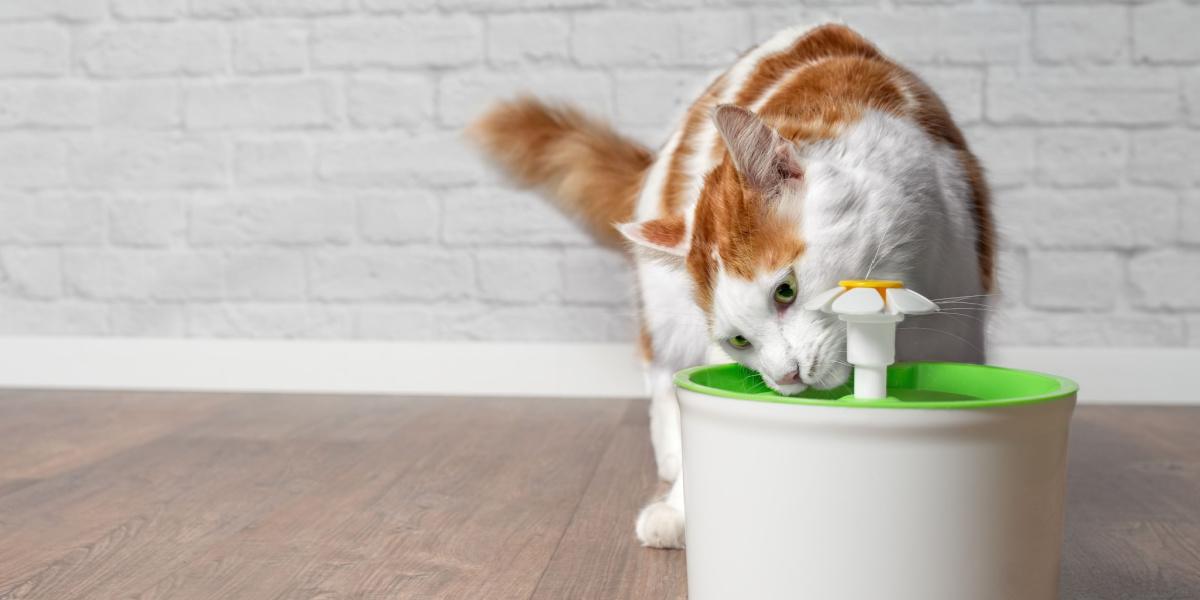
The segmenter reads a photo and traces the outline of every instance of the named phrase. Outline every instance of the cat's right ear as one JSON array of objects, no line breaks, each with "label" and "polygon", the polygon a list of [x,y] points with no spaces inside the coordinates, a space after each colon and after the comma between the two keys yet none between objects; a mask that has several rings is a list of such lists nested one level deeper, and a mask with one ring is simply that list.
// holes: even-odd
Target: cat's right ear
[{"label": "cat's right ear", "polygon": [[680,216],[669,216],[656,219],[615,225],[617,230],[635,245],[635,249],[667,262],[681,264],[689,249],[689,237],[686,221]]}]

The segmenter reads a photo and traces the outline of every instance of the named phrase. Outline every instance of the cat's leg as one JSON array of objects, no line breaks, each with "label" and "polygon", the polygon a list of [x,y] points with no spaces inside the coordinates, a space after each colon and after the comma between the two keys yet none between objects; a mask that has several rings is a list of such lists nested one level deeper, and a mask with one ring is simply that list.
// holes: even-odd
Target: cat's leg
[{"label": "cat's leg", "polygon": [[652,444],[654,449],[658,475],[661,480],[669,482],[675,481],[681,469],[682,451],[680,417],[678,401],[675,392],[672,369],[659,365],[649,365],[648,370],[651,397],[650,410],[650,424]]},{"label": "cat's leg", "polygon": [[680,472],[668,493],[660,499],[644,507],[637,517],[636,526],[636,533],[639,540],[644,546],[659,548],[684,548],[684,523],[683,473]]}]

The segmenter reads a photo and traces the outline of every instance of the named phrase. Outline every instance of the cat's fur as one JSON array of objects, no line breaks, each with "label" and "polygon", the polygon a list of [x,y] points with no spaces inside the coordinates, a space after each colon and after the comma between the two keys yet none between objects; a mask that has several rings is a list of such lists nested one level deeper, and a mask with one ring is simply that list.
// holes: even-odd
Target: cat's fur
[{"label": "cat's fur", "polygon": [[[659,476],[675,483],[666,497],[645,507],[635,529],[644,545],[681,548],[684,516],[679,415],[671,373],[725,355],[761,372],[768,385],[783,393],[840,385],[850,374],[844,359],[844,327],[829,317],[799,308],[806,298],[835,285],[840,278],[896,278],[930,298],[977,296],[992,288],[994,251],[988,193],[980,167],[939,98],[913,74],[882,56],[873,45],[845,26],[827,25],[808,30],[787,29],[750,51],[714,81],[685,114],[679,128],[656,155],[573,110],[523,98],[496,106],[476,123],[471,132],[483,148],[523,184],[540,187],[591,226],[602,240],[613,241],[615,230],[632,242],[640,290],[641,337],[651,395],[651,427]],[[897,353],[900,360],[982,360],[983,322],[977,317],[926,319],[902,324]],[[799,299],[789,307],[772,294],[789,273],[794,273]],[[751,345],[740,349],[730,341],[742,335]]]}]

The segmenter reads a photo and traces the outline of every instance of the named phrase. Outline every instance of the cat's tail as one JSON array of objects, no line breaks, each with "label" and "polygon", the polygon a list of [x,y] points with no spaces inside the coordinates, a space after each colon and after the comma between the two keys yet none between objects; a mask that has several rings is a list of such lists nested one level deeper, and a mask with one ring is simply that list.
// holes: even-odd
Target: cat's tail
[{"label": "cat's tail", "polygon": [[622,246],[624,239],[613,226],[633,219],[635,202],[644,176],[653,159],[652,153],[641,145],[620,135],[609,126],[568,106],[551,106],[528,96],[496,104],[469,127],[468,135],[520,185],[545,191],[564,211],[583,220],[600,241],[612,246]]}]

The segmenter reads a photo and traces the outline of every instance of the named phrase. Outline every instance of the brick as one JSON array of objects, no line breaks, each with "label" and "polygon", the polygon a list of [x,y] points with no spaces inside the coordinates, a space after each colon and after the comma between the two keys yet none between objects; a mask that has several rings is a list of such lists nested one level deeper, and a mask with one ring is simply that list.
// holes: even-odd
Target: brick
[{"label": "brick", "polygon": [[60,296],[62,291],[62,279],[60,253],[57,248],[4,248],[0,253],[0,294],[11,297],[32,298],[54,298]]},{"label": "brick", "polygon": [[240,300],[278,300],[301,299],[305,296],[307,288],[304,253],[297,251],[259,250],[228,252],[224,273],[226,294],[228,298]]},{"label": "brick", "polygon": [[661,13],[617,11],[579,13],[575,16],[571,45],[572,56],[583,65],[596,66],[632,66],[677,64],[682,58],[680,32],[675,22],[676,15]]},{"label": "brick", "polygon": [[1177,225],[1177,199],[1172,193],[1152,189],[1127,190],[1083,190],[1043,191],[1034,190],[999,194],[994,202],[998,223],[1003,236],[1019,247],[1090,249],[1121,248],[1132,249],[1158,246],[1171,238]]},{"label": "brick", "polygon": [[156,130],[178,128],[182,121],[181,102],[181,94],[176,84],[172,82],[121,82],[102,85],[99,101],[99,122],[106,128]]},{"label": "brick", "polygon": [[623,306],[628,306],[633,297],[634,281],[630,260],[622,254],[611,250],[590,248],[571,248],[566,251],[563,263],[564,291],[563,297],[567,302],[593,304],[609,304]]},{"label": "brick", "polygon": [[491,63],[501,65],[565,60],[569,53],[570,26],[565,16],[556,14],[539,13],[535,14],[511,14],[491,16],[487,22],[487,56]]},{"label": "brick", "polygon": [[983,110],[983,72],[978,69],[970,67],[940,67],[926,67],[918,71],[919,75],[942,99],[947,106],[953,118],[959,125],[981,121]]},{"label": "brick", "polygon": [[187,127],[195,129],[255,129],[321,128],[330,125],[333,119],[333,87],[329,82],[318,80],[300,80],[302,81],[238,83],[194,86],[187,89],[184,105],[184,117]]},{"label": "brick", "polygon": [[734,11],[689,11],[676,15],[674,21],[679,31],[680,55],[676,63],[683,65],[702,67],[726,68],[755,44],[750,16],[743,9]]},{"label": "brick", "polygon": [[1036,69],[1025,72],[1007,68],[997,68],[989,71],[986,89],[986,113],[989,119],[999,123],[1075,124],[1113,124],[1128,125],[1165,123],[1176,119],[1180,112],[1180,98],[1177,75],[1169,70],[1141,67],[1117,67],[1059,68]]},{"label": "brick", "polygon": [[104,210],[102,200],[89,196],[61,196],[57,195],[37,196],[0,195],[0,242],[7,243],[61,245],[87,245],[101,243],[104,239]]},{"label": "brick", "polygon": [[1037,251],[1029,254],[1029,293],[1031,306],[1038,308],[1074,310],[1111,310],[1117,303],[1124,282],[1121,276],[1123,265],[1115,252]]},{"label": "brick", "polygon": [[93,88],[77,83],[56,83],[0,85],[0,128],[15,127],[44,128],[81,128],[93,125],[97,119],[97,100]]},{"label": "brick", "polygon": [[149,21],[172,20],[182,15],[185,10],[186,0],[110,0],[113,14],[120,20],[137,21]]},{"label": "brick", "polygon": [[350,308],[354,315],[354,334],[356,338],[373,339],[422,340],[444,341],[450,339],[470,339],[467,332],[453,325],[487,312],[489,308],[479,304],[439,303],[422,302],[415,304],[399,305],[392,303],[384,306],[356,305]]},{"label": "brick", "polygon": [[1182,345],[1185,339],[1184,323],[1179,316],[1167,315],[1143,315],[1116,313],[1099,316],[1065,312],[1053,313],[1038,313],[1023,312],[1004,315],[995,325],[989,328],[992,333],[990,342],[997,345],[1052,346],[1066,346],[1157,347]]},{"label": "brick", "polygon": [[67,65],[69,39],[65,30],[58,26],[39,24],[0,26],[0,76],[55,75],[65,72]]},{"label": "brick", "polygon": [[475,278],[473,265],[469,255],[441,250],[412,249],[387,250],[349,250],[329,251],[310,256],[310,294],[315,298],[330,300],[433,300],[465,297],[471,294]]},{"label": "brick", "polygon": [[81,63],[87,73],[100,77],[138,77],[215,74],[227,69],[228,41],[222,30],[214,26],[193,24],[139,25],[91,29],[82,32],[79,43]]},{"label": "brick", "polygon": [[438,6],[438,0],[361,0],[364,9],[373,13],[398,13],[421,12],[430,10]]},{"label": "brick", "polygon": [[311,181],[314,165],[314,155],[311,146],[304,140],[282,139],[246,140],[236,143],[234,170],[236,182],[240,185],[258,187],[306,185]]},{"label": "brick", "polygon": [[466,71],[449,74],[442,78],[439,90],[439,115],[441,123],[450,127],[461,127],[481,114],[484,109],[498,99],[533,92],[540,98],[550,101],[561,101],[577,106],[595,116],[612,117],[612,86],[608,76],[598,72],[545,68],[531,71],[500,72],[482,71]]},{"label": "brick", "polygon": [[440,227],[440,202],[431,192],[422,190],[399,190],[391,193],[366,195],[358,198],[359,226],[362,237],[369,241],[379,243],[395,243],[432,242],[438,238]]},{"label": "brick", "polygon": [[970,144],[970,147],[985,167],[985,173],[988,183],[996,189],[1025,185],[1031,180],[1034,167],[1035,145],[1036,134],[1030,130],[1020,129],[974,126],[963,129]]},{"label": "brick", "polygon": [[1040,6],[1034,9],[1034,54],[1040,60],[1048,62],[1083,62],[1110,63],[1129,56],[1127,8],[1122,6]]},{"label": "brick", "polygon": [[230,246],[264,244],[304,245],[315,244],[343,244],[353,239],[355,227],[354,203],[343,198],[322,195],[318,196],[250,197],[230,199],[209,198],[197,199],[190,208],[189,237],[192,244],[204,246]]},{"label": "brick", "polygon": [[222,271],[223,263],[221,253],[213,251],[195,252],[183,252],[148,250],[66,250],[63,257],[66,288],[71,295],[88,299],[163,300],[194,300],[217,299],[223,295]]},{"label": "brick", "polygon": [[356,125],[369,128],[401,127],[413,130],[433,121],[435,112],[434,101],[436,87],[426,76],[390,74],[386,76],[373,76],[357,77],[349,81],[347,89],[347,110],[349,118]]},{"label": "brick", "polygon": [[83,22],[99,20],[104,16],[104,10],[105,0],[6,0],[0,3],[0,21],[50,20],[57,19],[74,22]]},{"label": "brick", "polygon": [[308,27],[302,24],[289,22],[276,23],[250,22],[239,25],[234,36],[233,57],[234,68],[239,72],[256,74],[297,72],[306,68],[308,57]]},{"label": "brick", "polygon": [[72,181],[80,186],[106,188],[171,188],[214,187],[226,184],[228,176],[228,146],[218,138],[167,134],[138,133],[134,134],[113,134],[82,139],[73,144],[68,160]]},{"label": "brick", "polygon": [[[1024,249],[1003,249],[998,252],[996,268],[997,281],[994,301],[991,306],[1010,308],[1022,306],[1026,304],[1028,285],[1028,258]],[[972,315],[981,314],[981,311],[970,310],[965,312]]]},{"label": "brick", "polygon": [[1184,198],[1181,207],[1180,232],[1180,240],[1186,243],[1191,244],[1200,245],[1200,195],[1194,192],[1190,197]]},{"label": "brick", "polygon": [[190,0],[191,14],[198,17],[207,18],[229,19],[253,16],[279,17],[335,15],[347,12],[350,7],[350,0]]},{"label": "brick", "polygon": [[187,306],[177,303],[132,302],[113,302],[109,308],[109,326],[111,335],[127,337],[187,337]]},{"label": "brick", "polygon": [[698,96],[704,83],[691,73],[677,73],[670,71],[642,71],[622,68],[615,76],[615,111],[617,121],[622,125],[636,126],[659,125],[677,122],[684,109]]},{"label": "brick", "polygon": [[469,14],[445,15],[415,15],[401,20],[381,18],[344,20],[326,20],[316,23],[312,52],[314,63],[321,67],[439,67],[458,66],[477,62],[482,56],[483,24]]},{"label": "brick", "polygon": [[449,193],[444,199],[443,239],[450,244],[474,243],[491,244],[591,244],[590,238],[581,228],[544,201],[532,194],[499,189],[469,189]]},{"label": "brick", "polygon": [[613,307],[544,305],[540,306],[517,306],[497,307],[478,316],[446,325],[456,332],[462,331],[472,339],[516,341],[575,341],[580,342],[629,341],[636,330],[628,310]]},{"label": "brick", "polygon": [[1119,182],[1126,163],[1125,132],[1110,130],[1067,130],[1057,129],[1037,134],[1037,159],[1035,175],[1039,183],[1066,186],[1109,186]]},{"label": "brick", "polygon": [[[558,8],[596,7],[603,6],[607,0],[437,0],[438,6],[444,9],[451,10],[485,11],[494,12],[502,11],[509,12],[520,10]],[[366,0],[367,2],[376,4],[400,2],[405,0]],[[419,5],[428,0],[414,0]]]},{"label": "brick", "polygon": [[1154,62],[1193,62],[1200,61],[1200,36],[1197,36],[1196,24],[1200,22],[1200,6],[1157,3],[1132,8],[1132,15],[1134,57],[1139,60]]},{"label": "brick", "polygon": [[46,302],[42,300],[25,300],[0,298],[0,334],[12,335],[99,335],[108,333],[107,308],[101,303],[70,301]]},{"label": "brick", "polygon": [[318,174],[323,180],[340,184],[372,186],[399,184],[413,184],[443,186],[464,185],[479,181],[483,173],[483,166],[477,154],[465,146],[459,133],[439,133],[405,138],[394,137],[384,138],[349,139],[323,143],[318,147]]},{"label": "brick", "polygon": [[345,338],[352,334],[353,324],[349,311],[343,307],[314,304],[298,304],[223,303],[219,304],[195,304],[188,307],[188,326],[190,335],[197,337],[242,338]]},{"label": "brick", "polygon": [[986,64],[1006,64],[1018,62],[1028,41],[1027,16],[1024,11],[1014,7],[947,8],[941,7],[915,7],[895,12],[884,12],[874,8],[855,9],[843,12],[846,22],[875,43],[886,53],[904,63]]},{"label": "brick", "polygon": [[66,172],[63,167],[66,149],[61,140],[45,136],[37,136],[6,134],[0,137],[0,180],[6,188],[27,187],[33,188],[57,186],[66,182]]},{"label": "brick", "polygon": [[548,249],[492,249],[480,251],[476,258],[480,297],[489,302],[543,302],[559,298],[562,294],[561,254]]},{"label": "brick", "polygon": [[1129,171],[1131,180],[1140,183],[1178,187],[1200,184],[1200,171],[1196,167],[1200,162],[1200,131],[1186,130],[1167,130],[1165,131],[1141,131],[1133,133]]},{"label": "brick", "polygon": [[1148,309],[1176,309],[1193,310],[1200,309],[1200,278],[1195,275],[1200,272],[1200,252],[1179,250],[1160,250],[1138,255],[1131,259],[1129,265],[1130,289],[1136,306]]},{"label": "brick", "polygon": [[1183,84],[1189,122],[1193,125],[1200,125],[1200,69],[1195,69],[1185,75]]},{"label": "brick", "polygon": [[132,246],[166,246],[183,239],[183,235],[186,230],[186,215],[183,202],[178,198],[144,197],[123,197],[110,200],[107,206],[107,219],[110,241],[114,244]]}]

